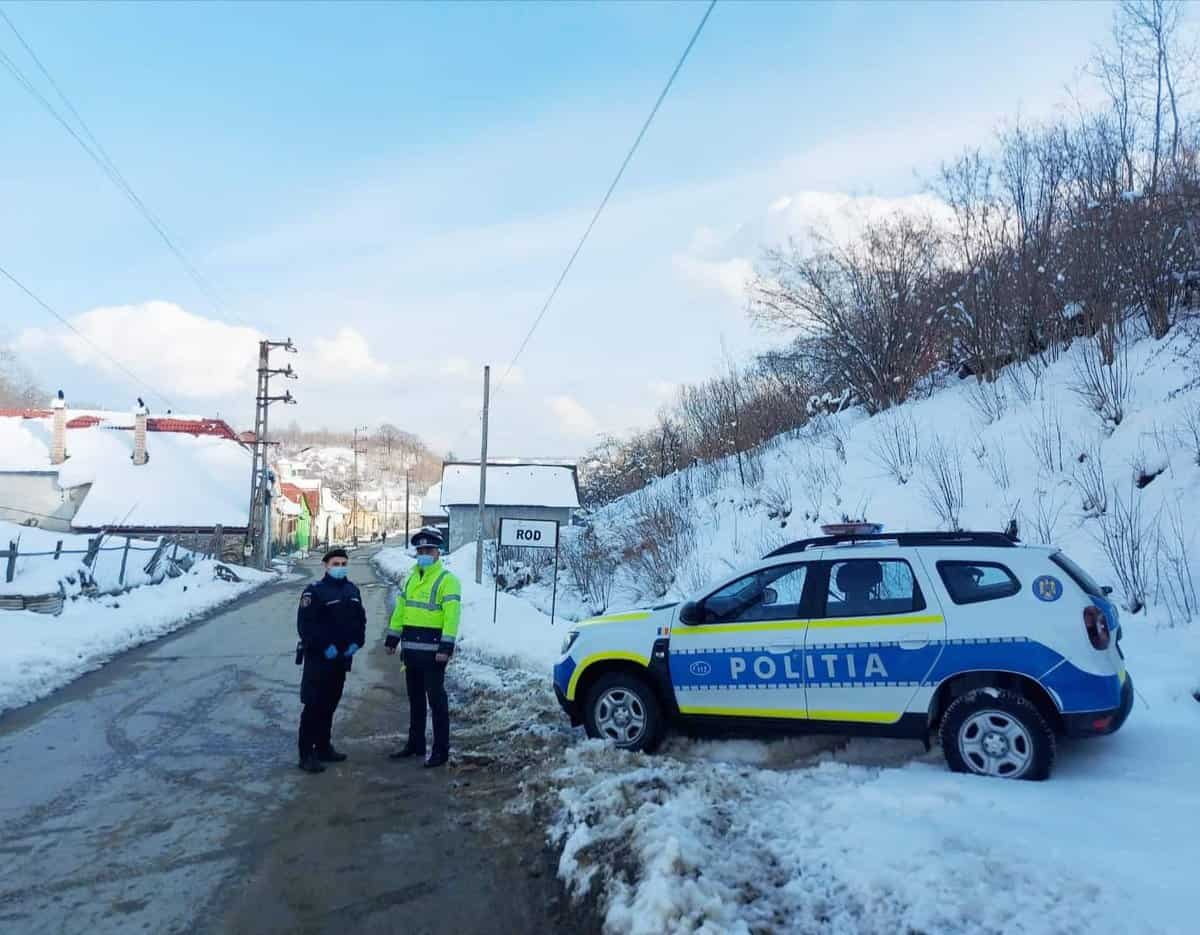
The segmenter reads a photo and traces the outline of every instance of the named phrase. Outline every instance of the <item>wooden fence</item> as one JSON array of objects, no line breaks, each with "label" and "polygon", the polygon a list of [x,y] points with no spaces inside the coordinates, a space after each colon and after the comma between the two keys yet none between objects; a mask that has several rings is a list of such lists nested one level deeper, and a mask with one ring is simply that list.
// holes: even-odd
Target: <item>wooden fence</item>
[{"label": "wooden fence", "polygon": [[[43,558],[57,562],[65,556],[82,556],[81,589],[86,593],[100,593],[102,589],[97,585],[93,571],[102,552],[121,552],[121,560],[116,586],[103,590],[117,592],[125,590],[131,553],[151,553],[141,568],[151,583],[159,583],[167,577],[178,577],[189,569],[198,557],[220,559],[223,542],[223,529],[217,526],[205,547],[198,549],[194,547],[181,549],[179,537],[160,537],[155,541],[116,536],[103,532],[87,539],[87,549],[64,549],[64,540],[58,540],[53,551],[20,551],[20,539],[9,541],[7,549],[0,549],[0,563],[6,583],[12,583],[16,576],[17,558]],[[57,594],[26,595],[14,594],[0,595],[0,609],[26,609],[46,613],[61,612],[65,591],[60,583]],[[105,545],[109,540],[120,544]],[[136,554],[133,562],[141,561]]]}]

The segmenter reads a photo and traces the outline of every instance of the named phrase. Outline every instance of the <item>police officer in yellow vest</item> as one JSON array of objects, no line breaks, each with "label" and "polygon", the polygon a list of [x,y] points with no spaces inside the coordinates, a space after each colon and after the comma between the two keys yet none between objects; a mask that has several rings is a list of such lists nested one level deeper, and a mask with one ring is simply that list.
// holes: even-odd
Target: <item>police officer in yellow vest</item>
[{"label": "police officer in yellow vest", "polygon": [[426,747],[426,699],[433,721],[433,745],[425,767],[438,767],[447,763],[449,750],[449,714],[444,682],[446,666],[454,650],[461,612],[461,586],[458,578],[446,569],[439,558],[444,541],[436,530],[423,529],[413,536],[412,543],[417,553],[416,566],[410,572],[391,618],[386,639],[386,652],[393,655],[400,647],[405,668],[410,717],[408,741],[402,749],[390,755],[393,760],[424,755]]}]

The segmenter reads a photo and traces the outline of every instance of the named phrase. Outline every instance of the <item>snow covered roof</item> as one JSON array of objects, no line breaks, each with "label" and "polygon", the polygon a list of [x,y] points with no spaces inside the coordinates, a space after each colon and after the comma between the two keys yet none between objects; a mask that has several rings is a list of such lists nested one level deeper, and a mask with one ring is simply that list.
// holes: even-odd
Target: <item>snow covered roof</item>
[{"label": "snow covered roof", "polygon": [[339,502],[328,487],[322,486],[320,489],[320,505],[321,511],[336,514],[349,514],[351,510]]},{"label": "snow covered roof", "polygon": [[53,424],[50,410],[17,411],[0,409],[0,473],[39,472],[56,473],[60,489],[91,485],[72,521],[73,528],[88,529],[110,526],[130,528],[210,528],[217,525],[238,529],[246,526],[246,490],[251,461],[250,452],[237,442],[235,433],[219,420],[173,416],[149,419],[147,443],[148,463],[135,466],[132,461],[134,438],[132,413],[69,412],[66,438],[67,462],[57,465],[51,463]]},{"label": "snow covered roof", "polygon": [[[533,464],[494,464],[488,461],[486,503],[491,506],[531,506],[557,508],[579,508],[579,501],[574,467],[565,465]],[[479,503],[479,464],[447,463],[443,469],[440,503],[445,507]]]},{"label": "snow covered roof", "polygon": [[442,486],[440,482],[431,486],[422,499],[420,506],[420,512],[423,517],[437,518],[448,516],[441,503],[441,494]]}]

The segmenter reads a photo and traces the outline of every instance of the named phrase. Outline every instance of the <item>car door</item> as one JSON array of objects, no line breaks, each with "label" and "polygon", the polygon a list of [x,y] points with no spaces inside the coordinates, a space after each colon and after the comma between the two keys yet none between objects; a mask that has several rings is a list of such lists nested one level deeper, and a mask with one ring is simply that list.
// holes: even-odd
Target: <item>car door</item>
[{"label": "car door", "polygon": [[804,638],[804,663],[809,717],[813,720],[889,724],[899,721],[940,655],[945,637],[945,622],[935,593],[919,563],[900,554],[856,555],[847,550],[845,557],[828,553],[812,575],[814,587],[820,591]]},{"label": "car door", "polygon": [[668,660],[677,703],[683,715],[755,718],[802,718],[806,716],[805,688],[801,654],[809,607],[815,593],[810,591],[810,562],[774,564],[735,578],[695,603],[696,620],[687,623],[677,615],[671,631]]}]

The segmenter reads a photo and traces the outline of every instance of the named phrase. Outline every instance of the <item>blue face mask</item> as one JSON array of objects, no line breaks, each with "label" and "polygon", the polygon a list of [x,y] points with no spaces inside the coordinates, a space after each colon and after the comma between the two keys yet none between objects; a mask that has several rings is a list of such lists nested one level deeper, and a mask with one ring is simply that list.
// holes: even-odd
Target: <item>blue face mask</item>
[{"label": "blue face mask", "polygon": [[427,568],[431,566],[436,562],[436,557],[429,555],[417,555],[416,562],[419,568]]},{"label": "blue face mask", "polygon": [[327,569],[327,574],[332,578],[336,580],[341,580],[346,578],[348,574],[348,566],[332,566]]}]

